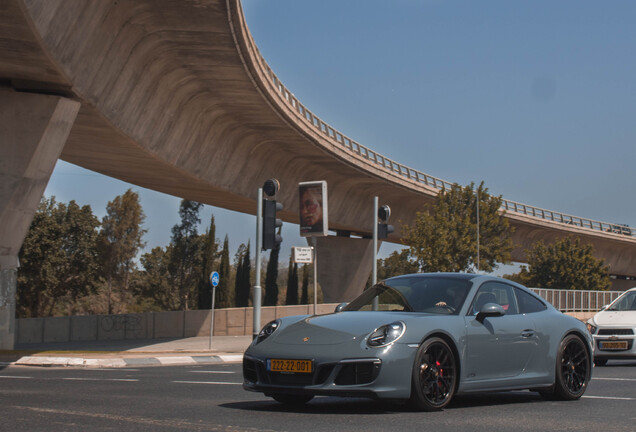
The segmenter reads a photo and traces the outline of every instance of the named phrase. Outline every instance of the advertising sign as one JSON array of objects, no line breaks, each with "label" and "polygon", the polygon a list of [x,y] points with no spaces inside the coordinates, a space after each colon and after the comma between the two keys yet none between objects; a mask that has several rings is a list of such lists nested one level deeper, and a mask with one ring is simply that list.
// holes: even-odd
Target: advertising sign
[{"label": "advertising sign", "polygon": [[326,181],[314,181],[310,182],[303,182],[299,183],[299,195],[300,235],[304,237],[323,236],[327,236],[328,232],[328,216],[327,185]]}]

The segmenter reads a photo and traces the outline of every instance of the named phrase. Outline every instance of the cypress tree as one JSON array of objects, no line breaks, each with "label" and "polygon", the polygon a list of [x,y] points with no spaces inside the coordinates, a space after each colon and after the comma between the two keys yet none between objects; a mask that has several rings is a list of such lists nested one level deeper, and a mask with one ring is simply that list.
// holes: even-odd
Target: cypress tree
[{"label": "cypress tree", "polygon": [[278,264],[280,248],[280,242],[271,250],[266,272],[264,304],[264,306],[275,306],[278,301],[278,295],[279,291],[277,282],[278,276]]},{"label": "cypress tree", "polygon": [[309,285],[309,267],[305,264],[302,271],[303,275],[302,286],[302,291],[301,295],[300,304],[304,305],[309,303],[308,287]]},{"label": "cypress tree", "polygon": [[247,299],[243,298],[241,289],[243,284],[242,282],[243,278],[243,254],[239,254],[236,266],[235,286],[234,290],[235,296],[235,307],[247,307]]},{"label": "cypress tree", "polygon": [[229,247],[229,241],[227,233],[224,240],[223,248],[221,252],[220,263],[219,268],[220,280],[216,290],[215,301],[215,308],[227,308],[233,306],[233,297],[230,288],[230,270]]},{"label": "cypress tree", "polygon": [[286,303],[288,305],[298,305],[298,265],[295,263],[292,264],[291,256],[290,258],[289,269],[289,275],[287,284]]},{"label": "cypress tree", "polygon": [[[201,271],[198,289],[198,309],[209,309],[211,306],[212,287],[209,279],[210,273],[217,269],[215,267],[219,253],[218,252],[218,243],[215,237],[216,228],[214,215],[211,215],[210,225],[203,237],[202,246],[202,254]],[[217,285],[215,301],[219,299],[219,288]]]}]

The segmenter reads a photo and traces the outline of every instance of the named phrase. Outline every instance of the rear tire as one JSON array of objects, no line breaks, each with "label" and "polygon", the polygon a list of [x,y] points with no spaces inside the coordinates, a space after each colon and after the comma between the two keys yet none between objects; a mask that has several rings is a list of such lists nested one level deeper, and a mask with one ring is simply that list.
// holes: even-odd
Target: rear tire
[{"label": "rear tire", "polygon": [[445,408],[450,402],[455,392],[458,376],[458,370],[457,361],[453,352],[449,345],[441,338],[434,337],[424,341],[418,350],[412,372],[412,385],[410,403],[414,409],[426,411],[436,411]]},{"label": "rear tire", "polygon": [[300,406],[305,404],[313,399],[314,395],[306,395],[284,394],[273,394],[272,398],[278,402],[286,405],[295,406]]},{"label": "rear tire", "polygon": [[579,399],[585,392],[591,376],[591,363],[589,354],[586,345],[581,338],[573,334],[565,337],[560,344],[557,356],[555,376],[555,383],[553,389],[553,397],[562,400],[572,400]]}]

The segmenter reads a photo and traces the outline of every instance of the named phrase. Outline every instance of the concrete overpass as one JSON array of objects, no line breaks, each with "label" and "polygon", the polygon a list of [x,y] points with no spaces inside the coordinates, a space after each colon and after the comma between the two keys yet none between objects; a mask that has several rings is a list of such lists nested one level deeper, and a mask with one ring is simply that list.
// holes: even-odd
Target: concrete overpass
[{"label": "concrete overpass", "polygon": [[[3,286],[12,286],[19,249],[57,158],[144,187],[220,207],[255,214],[255,192],[265,179],[276,176],[282,183],[283,220],[298,224],[296,186],[299,181],[328,180],[331,230],[365,236],[372,231],[372,197],[377,195],[394,210],[392,220],[411,225],[417,210],[433,200],[439,189],[450,184],[375,153],[333,128],[304,106],[277,78],[259,52],[249,32],[239,0],[0,0],[0,134],[2,157],[0,164],[0,264]],[[636,277],[636,238],[631,230],[617,233],[614,225],[506,201],[503,208],[515,229],[513,260],[524,261],[524,250],[540,239],[549,242],[570,232],[593,244],[598,257],[605,259],[614,275]],[[319,240],[321,286],[339,288],[327,300],[338,294],[349,298],[361,287],[350,282],[368,277],[372,248],[368,240],[334,236]],[[11,308],[12,292],[0,293],[0,307]],[[400,242],[399,229],[388,241]],[[10,325],[0,318],[0,329]]]}]

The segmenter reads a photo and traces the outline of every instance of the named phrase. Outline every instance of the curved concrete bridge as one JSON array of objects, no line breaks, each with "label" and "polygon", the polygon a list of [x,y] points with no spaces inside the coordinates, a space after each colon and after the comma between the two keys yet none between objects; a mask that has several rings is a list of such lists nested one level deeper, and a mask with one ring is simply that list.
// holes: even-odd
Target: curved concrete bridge
[{"label": "curved concrete bridge", "polygon": [[[297,182],[326,179],[329,186],[330,228],[341,235],[321,240],[321,285],[334,285],[322,273],[337,275],[340,287],[350,285],[340,277],[360,267],[351,279],[366,279],[370,268],[370,241],[345,237],[350,233],[364,236],[372,232],[373,195],[392,207],[394,224],[414,222],[415,212],[433,200],[439,189],[448,183],[381,156],[334,129],[306,108],[277,78],[261,56],[249,32],[239,0],[1,0],[0,5],[0,135],[2,153],[0,203],[0,268],[14,270],[19,249],[57,158],[144,187],[219,207],[255,214],[257,188],[268,178],[277,177],[283,186],[279,198],[284,204],[283,220],[298,224]],[[515,229],[513,260],[524,261],[524,250],[539,240],[550,241],[569,232],[594,245],[597,256],[605,259],[614,275],[636,277],[636,238],[630,229],[619,233],[613,225],[506,201],[503,208]],[[343,252],[369,263],[366,269],[341,258]],[[399,229],[388,240],[399,243]],[[346,298],[361,287],[356,286],[342,296]]]}]

